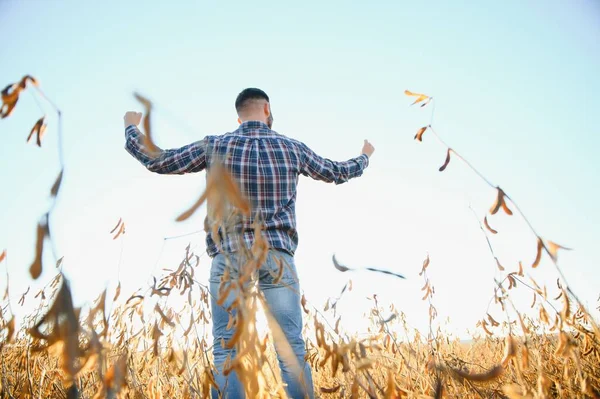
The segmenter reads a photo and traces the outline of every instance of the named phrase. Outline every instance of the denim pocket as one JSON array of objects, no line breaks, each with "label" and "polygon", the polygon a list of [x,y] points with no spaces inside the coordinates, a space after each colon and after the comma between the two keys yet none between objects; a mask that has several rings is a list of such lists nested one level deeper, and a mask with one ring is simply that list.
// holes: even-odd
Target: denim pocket
[{"label": "denim pocket", "polygon": [[221,283],[221,276],[223,276],[227,265],[226,257],[222,254],[217,254],[213,259],[211,265],[209,281],[215,283]]},{"label": "denim pocket", "polygon": [[281,251],[271,250],[266,261],[259,270],[259,282],[262,288],[266,288],[280,286],[287,286],[296,284],[298,281],[295,264],[293,256]]}]

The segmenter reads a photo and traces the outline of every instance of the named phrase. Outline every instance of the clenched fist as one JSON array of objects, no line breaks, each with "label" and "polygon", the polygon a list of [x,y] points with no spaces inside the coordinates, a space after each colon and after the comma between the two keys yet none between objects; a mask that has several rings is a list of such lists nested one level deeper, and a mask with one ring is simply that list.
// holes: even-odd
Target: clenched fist
[{"label": "clenched fist", "polygon": [[366,156],[370,159],[372,155],[375,150],[374,146],[367,140],[364,140],[364,144],[363,147],[361,155],[362,154],[368,155]]},{"label": "clenched fist", "polygon": [[141,122],[142,114],[142,113],[131,111],[127,111],[124,117],[124,124],[125,128],[126,128],[131,125],[136,125],[136,126]]}]

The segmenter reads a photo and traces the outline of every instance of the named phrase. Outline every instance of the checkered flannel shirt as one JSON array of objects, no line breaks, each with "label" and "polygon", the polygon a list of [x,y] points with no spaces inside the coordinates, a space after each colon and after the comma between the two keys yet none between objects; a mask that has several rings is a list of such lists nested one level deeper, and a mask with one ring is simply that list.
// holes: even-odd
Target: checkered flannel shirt
[{"label": "checkered flannel shirt", "polygon": [[[298,178],[300,174],[322,181],[340,184],[361,175],[370,162],[365,154],[343,162],[336,162],[320,157],[305,144],[277,133],[260,121],[246,121],[241,124],[237,130],[218,136],[207,136],[201,140],[177,149],[160,150],[152,156],[144,147],[142,134],[134,124],[125,129],[126,142],[125,149],[149,170],[161,174],[180,174],[198,172],[210,167],[212,161],[216,159],[223,160],[226,167],[240,186],[242,193],[251,201],[253,212],[259,210],[264,226],[263,233],[271,249],[283,250],[293,255],[298,245],[295,208]],[[219,249],[211,237],[207,233],[206,242],[208,255],[213,257],[221,251],[230,253],[239,250],[239,237],[226,235]],[[250,247],[254,240],[253,216],[243,217],[241,223],[241,232],[245,244]]]}]

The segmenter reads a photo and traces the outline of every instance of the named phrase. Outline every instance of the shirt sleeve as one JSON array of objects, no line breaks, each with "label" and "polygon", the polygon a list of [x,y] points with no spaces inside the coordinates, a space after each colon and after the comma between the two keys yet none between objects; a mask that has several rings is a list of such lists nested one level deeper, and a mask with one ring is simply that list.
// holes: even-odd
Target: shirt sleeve
[{"label": "shirt sleeve", "polygon": [[342,184],[355,177],[361,176],[364,170],[369,165],[369,159],[367,155],[363,154],[360,156],[346,161],[340,162],[333,161],[322,157],[318,155],[307,146],[303,144],[301,145],[302,157],[302,164],[300,172],[304,175],[317,180],[328,182],[335,182],[335,184]]},{"label": "shirt sleeve", "polygon": [[146,167],[150,171],[161,174],[179,174],[199,172],[206,168],[206,151],[208,143],[208,138],[199,141],[182,147],[177,149],[171,149],[165,150],[159,149],[154,153],[150,152],[144,145],[143,140],[143,135],[135,125],[130,125],[125,130],[126,143],[125,148],[129,154],[130,154]]}]

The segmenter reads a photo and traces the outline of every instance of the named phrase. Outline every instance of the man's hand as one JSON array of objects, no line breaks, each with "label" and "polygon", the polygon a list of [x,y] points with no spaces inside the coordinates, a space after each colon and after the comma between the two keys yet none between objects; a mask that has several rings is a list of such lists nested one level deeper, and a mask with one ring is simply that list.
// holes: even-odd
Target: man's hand
[{"label": "man's hand", "polygon": [[361,155],[362,154],[368,155],[366,156],[369,158],[370,158],[375,150],[374,146],[367,140],[364,140],[364,144],[363,147]]},{"label": "man's hand", "polygon": [[124,117],[124,124],[125,128],[126,128],[131,125],[136,125],[136,126],[141,122],[142,114],[142,113],[131,111],[127,111]]}]

